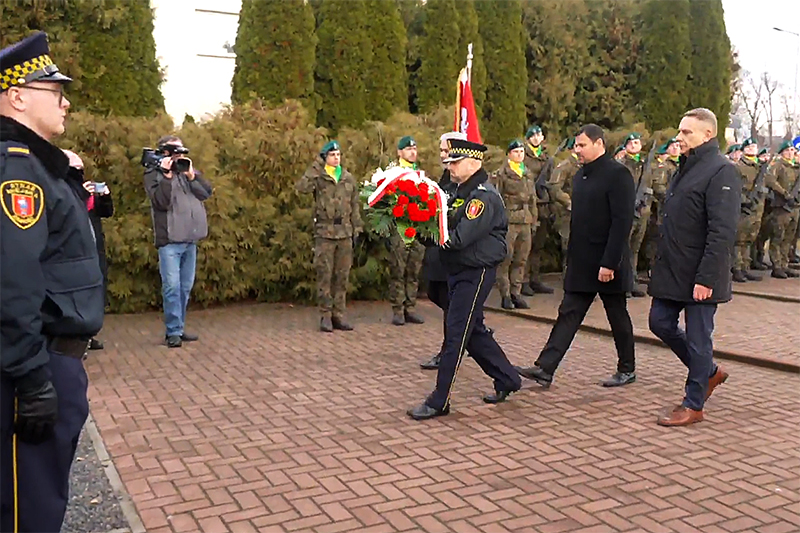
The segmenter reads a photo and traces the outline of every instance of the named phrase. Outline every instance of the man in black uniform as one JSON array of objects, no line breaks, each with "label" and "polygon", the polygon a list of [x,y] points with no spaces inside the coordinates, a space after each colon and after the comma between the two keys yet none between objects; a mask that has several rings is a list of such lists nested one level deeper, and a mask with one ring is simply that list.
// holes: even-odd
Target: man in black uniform
[{"label": "man in black uniform", "polygon": [[488,181],[488,176],[481,164],[487,147],[470,141],[456,139],[448,141],[449,155],[446,160],[452,181],[457,184],[457,188],[448,200],[448,223],[451,230],[449,239],[440,250],[441,260],[446,270],[449,291],[445,343],[438,370],[436,388],[423,403],[406,412],[412,419],[421,420],[448,414],[451,391],[463,354],[467,350],[487,375],[493,378],[495,392],[484,397],[486,403],[500,403],[522,386],[520,377],[490,333],[483,325],[483,305],[494,284],[497,266],[506,258],[506,235],[508,222],[501,196]]},{"label": "man in black uniform", "polygon": [[81,429],[88,415],[87,380],[82,361],[90,339],[102,328],[104,305],[103,280],[86,204],[88,195],[79,179],[70,178],[68,157],[49,140],[62,133],[69,103],[62,93],[62,85],[72,80],[61,74],[50,58],[46,34],[38,32],[0,52],[0,197],[2,204],[0,228],[1,334],[2,385],[0,392],[0,531],[59,532],[68,502],[69,474]]}]

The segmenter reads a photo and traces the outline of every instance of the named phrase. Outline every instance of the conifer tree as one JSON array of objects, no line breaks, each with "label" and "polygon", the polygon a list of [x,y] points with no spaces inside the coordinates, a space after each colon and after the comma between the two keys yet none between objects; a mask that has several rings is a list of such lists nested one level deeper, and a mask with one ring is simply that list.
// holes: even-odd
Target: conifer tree
[{"label": "conifer tree", "polygon": [[[473,60],[471,70],[471,86],[477,113],[481,116],[486,91],[487,77],[487,71],[485,57],[485,50],[481,33],[478,15],[475,6],[475,0],[457,0],[456,5],[458,17],[458,53],[457,53],[459,69],[466,65],[469,44],[473,43]],[[494,31],[503,31],[498,27]],[[453,80],[453,84],[457,83]]]},{"label": "conifer tree", "polygon": [[720,138],[724,138],[724,132],[729,120],[731,104],[731,83],[732,75],[731,46],[726,30],[723,9],[721,0],[690,0],[690,12],[692,24],[703,31],[691,31],[691,86],[688,92],[689,100],[688,108],[705,107],[714,111],[717,116]]},{"label": "conifer tree", "polygon": [[419,79],[419,71],[421,64],[421,47],[424,30],[425,9],[421,0],[397,0],[397,1],[406,30],[407,40],[406,67],[408,86],[408,93],[407,97],[409,112],[418,113],[417,90]]},{"label": "conifer tree", "polygon": [[527,85],[527,74],[525,62],[525,48],[523,42],[522,12],[519,0],[506,0],[502,2],[496,2],[492,0],[478,0],[475,5],[480,21],[480,30],[485,52],[486,77],[487,81],[484,104],[482,109],[485,120],[481,125],[488,142],[502,145],[519,136],[526,122],[525,111],[525,104]]},{"label": "conifer tree", "polygon": [[319,125],[335,131],[344,126],[358,127],[366,120],[365,84],[373,54],[371,43],[364,24],[367,14],[366,4],[360,1],[338,0],[323,0],[319,9],[320,24],[317,33],[319,40],[317,50],[317,61],[315,75],[315,90],[320,100],[320,107],[317,119]]},{"label": "conifer tree", "polygon": [[373,57],[365,80],[366,94],[366,115],[369,120],[385,121],[394,111],[406,111],[408,107],[408,94],[407,75],[405,66],[407,42],[406,32],[397,3],[384,0],[366,0],[367,17],[365,23],[373,52]]},{"label": "conifer tree", "polygon": [[458,40],[453,38],[459,31],[456,0],[428,0],[425,4],[425,17],[419,52],[420,65],[416,79],[416,95],[418,111],[425,114],[442,104],[451,105],[454,101],[458,73],[464,66],[466,56],[458,48]]},{"label": "conifer tree", "polygon": [[690,8],[689,0],[674,0],[670,2],[663,2],[659,0],[649,0],[642,6],[641,21],[641,53],[637,64],[638,80],[635,91],[643,117],[651,130],[657,130],[676,126],[682,113],[686,111],[688,105],[690,88],[688,82],[691,71],[691,41],[689,29]]},{"label": "conifer tree", "polygon": [[303,0],[242,0],[238,30],[235,46],[236,64],[232,82],[232,102],[236,104],[245,102],[256,96],[273,105],[281,104],[285,99],[298,99],[313,109],[310,104],[314,90],[314,72],[317,38],[315,34],[315,21],[312,7]]}]

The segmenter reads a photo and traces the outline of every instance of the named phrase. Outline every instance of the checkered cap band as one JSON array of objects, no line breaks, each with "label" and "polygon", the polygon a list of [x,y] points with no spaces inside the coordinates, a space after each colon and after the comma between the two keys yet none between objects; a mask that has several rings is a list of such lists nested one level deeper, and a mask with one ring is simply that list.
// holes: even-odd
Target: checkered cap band
[{"label": "checkered cap band", "polygon": [[53,73],[46,71],[47,67],[55,64],[49,56],[45,54],[25,61],[21,64],[15,65],[5,69],[0,73],[0,90],[5,91],[10,87],[23,84],[44,76],[39,76],[36,74],[48,75]]},{"label": "checkered cap band", "polygon": [[484,157],[484,152],[477,150],[465,148],[457,147],[452,147],[449,152],[449,157],[458,156],[464,156],[483,161]]}]

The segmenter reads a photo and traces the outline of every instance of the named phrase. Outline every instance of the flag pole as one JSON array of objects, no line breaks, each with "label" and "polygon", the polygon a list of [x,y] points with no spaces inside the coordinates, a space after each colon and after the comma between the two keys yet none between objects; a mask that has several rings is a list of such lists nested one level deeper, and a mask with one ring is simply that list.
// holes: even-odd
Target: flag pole
[{"label": "flag pole", "polygon": [[468,79],[471,85],[471,73],[473,57],[473,43],[469,43],[468,45],[467,64],[467,73]]}]

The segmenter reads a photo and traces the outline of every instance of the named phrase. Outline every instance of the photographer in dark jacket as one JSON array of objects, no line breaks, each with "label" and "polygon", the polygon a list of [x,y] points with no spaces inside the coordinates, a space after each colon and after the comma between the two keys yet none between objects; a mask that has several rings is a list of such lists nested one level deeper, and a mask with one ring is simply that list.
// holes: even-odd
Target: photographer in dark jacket
[{"label": "photographer in dark jacket", "polygon": [[606,151],[603,130],[597,125],[589,124],[584,126],[576,137],[574,150],[582,166],[573,178],[572,209],[563,299],[558,311],[558,316],[545,346],[533,367],[518,369],[521,375],[549,388],[555,372],[570,346],[595,297],[599,294],[605,309],[614,339],[618,355],[617,373],[601,384],[608,387],[622,386],[635,381],[635,364],[633,327],[627,308],[626,293],[632,289],[633,277],[630,262],[629,238],[634,216],[635,191],[630,171],[616,160]]},{"label": "photographer in dark jacket", "polygon": [[520,377],[490,333],[483,325],[483,305],[494,284],[497,266],[506,258],[506,235],[508,222],[502,200],[495,188],[490,184],[482,163],[486,147],[470,141],[454,139],[448,141],[448,168],[452,180],[458,187],[448,199],[448,224],[450,231],[449,239],[440,249],[440,259],[446,270],[450,298],[446,317],[445,344],[438,370],[436,388],[423,403],[406,412],[412,419],[420,420],[448,414],[452,387],[463,355],[467,350],[486,374],[494,379],[495,392],[484,397],[486,403],[500,403],[521,386]]},{"label": "photographer in dark jacket", "polygon": [[[113,216],[114,208],[110,191],[105,183],[99,184],[84,179],[84,165],[82,159],[75,153],[69,150],[63,150],[69,160],[70,167],[68,172],[75,181],[80,182],[88,195],[86,203],[96,242],[99,262],[103,276],[104,294],[104,303],[108,304],[107,290],[108,284],[107,259],[105,249],[105,243],[102,219]],[[105,347],[101,341],[94,337],[90,340],[88,350],[101,350]]]},{"label": "photographer in dark jacket", "polygon": [[[720,368],[714,365],[712,336],[717,305],[731,300],[731,252],[735,239],[741,200],[741,182],[736,168],[719,153],[716,116],[708,109],[699,108],[687,112],[681,120],[677,139],[681,148],[679,168],[668,189],[663,208],[663,219],[655,262],[652,268],[649,293],[653,298],[649,318],[650,330],[670,347],[689,370],[683,402],[658,419],[658,424],[666,426],[683,426],[702,421],[704,403],[716,387],[727,379],[728,375]],[[681,310],[685,313],[685,332],[677,325]]]}]

